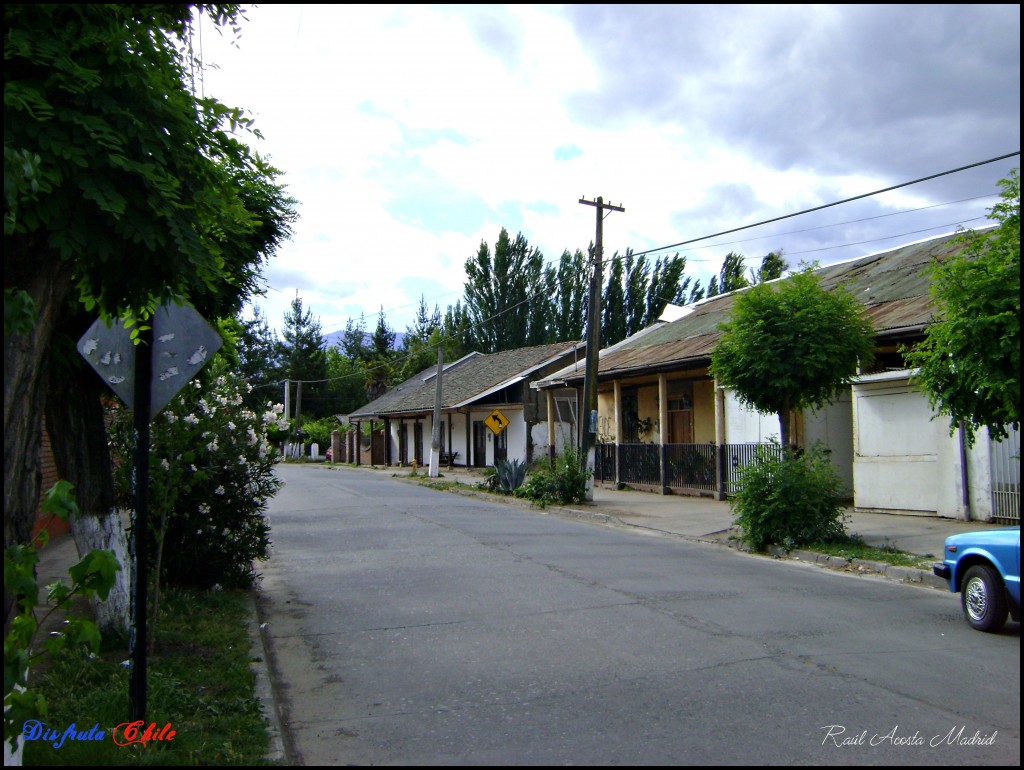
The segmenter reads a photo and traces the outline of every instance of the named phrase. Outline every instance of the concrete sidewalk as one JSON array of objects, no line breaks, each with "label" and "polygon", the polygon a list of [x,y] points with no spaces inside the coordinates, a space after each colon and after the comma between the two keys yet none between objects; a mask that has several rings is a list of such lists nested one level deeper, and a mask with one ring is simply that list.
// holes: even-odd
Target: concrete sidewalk
[{"label": "concrete sidewalk", "polygon": [[[618,490],[597,485],[592,502],[569,507],[548,507],[547,512],[618,526],[635,528],[662,535],[738,547],[730,503],[709,498],[680,495],[663,495],[637,490]],[[1003,525],[974,521],[968,522],[924,514],[916,515],[857,512],[851,508],[847,511],[847,531],[862,538],[866,544],[876,547],[888,547],[921,557],[922,562],[943,559],[945,537],[963,532],[999,527]],[[825,567],[872,573],[903,582],[926,585],[941,590],[948,590],[946,583],[932,574],[929,566],[919,569],[892,566],[880,562],[854,561],[803,551],[788,552],[772,547],[767,553],[778,558],[791,558],[820,564]],[[457,481],[471,487],[485,478],[479,470],[454,468],[441,470],[442,481]],[[362,468],[367,472],[382,472],[411,481],[422,482],[426,473],[421,468],[415,478],[407,468]],[[528,508],[530,503],[512,498],[499,498]],[[496,500],[493,495],[480,491],[484,499]]]}]

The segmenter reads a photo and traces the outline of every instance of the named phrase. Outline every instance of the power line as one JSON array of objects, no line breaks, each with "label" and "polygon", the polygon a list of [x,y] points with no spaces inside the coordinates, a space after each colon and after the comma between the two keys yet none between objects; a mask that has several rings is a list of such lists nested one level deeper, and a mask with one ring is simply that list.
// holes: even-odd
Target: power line
[{"label": "power line", "polygon": [[[997,157],[949,170],[826,204],[707,235],[668,245],[639,252],[630,252],[629,256],[635,258],[724,235],[799,216],[859,200],[995,162],[1019,155],[1020,150]],[[792,254],[802,254],[835,249],[910,235],[937,229],[944,229],[955,225],[943,225],[876,239],[824,247]],[[534,299],[548,288],[542,285],[537,291],[514,305],[497,312],[473,325],[469,330],[480,327],[494,319]],[[348,379],[359,375],[353,374],[335,378],[303,382],[309,384],[317,384]],[[954,203],[975,200],[992,196],[978,196],[951,202]],[[451,335],[440,340],[440,344],[453,340],[460,335]],[[393,363],[400,363],[411,358],[413,353],[393,361]],[[866,219],[880,218],[906,212],[895,212]],[[608,261],[625,259],[627,255],[610,257]],[[835,225],[827,225],[808,229],[808,231],[847,223],[839,223]],[[284,379],[271,384],[276,387],[285,381]],[[712,244],[707,247],[729,245],[727,244]],[[965,221],[974,221],[984,217],[976,217]],[[693,259],[692,261],[711,261],[709,260]],[[936,204],[935,207],[948,204]],[[270,384],[258,387],[270,387]],[[852,220],[856,222],[866,220]]]},{"label": "power line", "polygon": [[647,250],[643,252],[633,252],[633,257],[642,256],[655,252],[676,248],[712,238],[757,227],[862,199],[963,171],[1002,160],[1019,155],[1021,151],[1015,151],[997,157],[953,169],[848,198],[738,227],[660,247]]}]

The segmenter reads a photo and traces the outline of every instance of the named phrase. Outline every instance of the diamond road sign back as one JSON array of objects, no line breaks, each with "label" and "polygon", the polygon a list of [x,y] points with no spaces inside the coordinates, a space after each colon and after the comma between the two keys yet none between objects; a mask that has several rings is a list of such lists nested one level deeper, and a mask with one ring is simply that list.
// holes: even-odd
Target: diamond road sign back
[{"label": "diamond road sign back", "polygon": [[[221,346],[222,341],[216,332],[192,306],[169,303],[160,307],[151,319],[153,331],[153,347],[150,420],[156,416],[195,375]],[[95,322],[77,344],[79,352],[129,409],[133,407],[134,395],[134,367],[136,347],[132,342],[129,331],[120,323],[109,326],[101,319]]]}]

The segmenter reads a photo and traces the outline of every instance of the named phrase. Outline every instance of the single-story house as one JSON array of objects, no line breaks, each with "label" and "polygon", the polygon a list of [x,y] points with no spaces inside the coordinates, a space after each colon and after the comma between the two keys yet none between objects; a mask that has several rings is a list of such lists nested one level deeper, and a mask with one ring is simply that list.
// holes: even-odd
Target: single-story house
[{"label": "single-story house", "polygon": [[[548,401],[529,385],[556,370],[572,369],[583,354],[585,343],[574,341],[521,348],[492,354],[471,353],[456,361],[442,365],[440,445],[443,464],[482,467],[494,465],[498,460],[518,460],[528,463],[567,442],[575,442],[575,412],[555,405],[550,413]],[[384,465],[429,465],[437,389],[437,368],[435,364],[398,385],[379,398],[347,415],[349,423],[358,427],[362,421],[384,422]]]},{"label": "single-story house", "polygon": [[[846,394],[820,411],[792,415],[791,436],[803,447],[822,441],[858,509],[885,512],[936,514],[951,517],[1019,522],[1019,446],[1016,430],[1006,442],[992,442],[985,431],[969,449],[957,431],[950,435],[948,419],[936,418],[926,395],[918,390],[899,350],[921,340],[932,315],[928,268],[933,260],[946,258],[961,248],[955,235],[946,235],[816,270],[825,289],[843,286],[862,302],[876,332],[876,359],[871,370],[862,372]],[[664,320],[600,352],[598,372],[598,442],[595,474],[597,482],[638,487],[657,491],[725,497],[735,482],[737,469],[751,460],[756,447],[780,435],[778,417],[749,410],[709,375],[710,358],[739,290],[682,308],[674,320]],[[533,385],[551,398],[582,399],[585,364],[547,376]]]}]

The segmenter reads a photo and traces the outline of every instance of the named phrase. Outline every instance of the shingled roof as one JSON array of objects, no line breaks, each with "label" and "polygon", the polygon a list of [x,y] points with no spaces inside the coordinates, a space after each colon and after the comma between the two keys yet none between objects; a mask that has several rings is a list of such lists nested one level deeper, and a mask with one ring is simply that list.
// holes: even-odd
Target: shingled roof
[{"label": "shingled roof", "polygon": [[[828,290],[842,285],[863,303],[880,341],[919,333],[932,317],[933,307],[929,292],[928,266],[933,260],[946,258],[964,248],[953,234],[912,244],[889,251],[818,269],[822,286]],[[599,378],[603,379],[630,374],[653,373],[706,366],[721,335],[718,325],[727,320],[736,297],[743,289],[693,304],[688,313],[677,320],[646,329],[614,346],[601,350],[599,362]],[[582,381],[584,366],[564,369],[543,379],[537,386],[550,387],[566,383],[577,384]]]},{"label": "shingled roof", "polygon": [[[492,354],[472,353],[445,367],[442,376],[442,410],[451,410],[467,405],[497,391],[526,379],[537,370],[582,347],[582,343],[575,341],[521,348]],[[350,414],[349,419],[366,419],[418,414],[433,411],[436,387],[436,366],[432,366],[396,386],[381,397]]]}]

